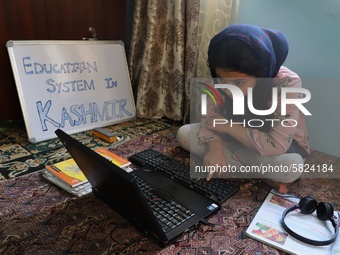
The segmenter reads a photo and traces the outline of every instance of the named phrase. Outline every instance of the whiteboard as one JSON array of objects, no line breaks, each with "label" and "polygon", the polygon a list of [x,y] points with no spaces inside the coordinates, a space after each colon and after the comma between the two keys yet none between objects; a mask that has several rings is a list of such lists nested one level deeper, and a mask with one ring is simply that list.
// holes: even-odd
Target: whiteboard
[{"label": "whiteboard", "polygon": [[6,44],[15,80],[29,141],[33,143],[57,137],[53,132],[59,128],[68,133],[74,133],[121,122],[135,118],[136,113],[135,106],[123,43],[118,41],[17,41],[10,40]]}]

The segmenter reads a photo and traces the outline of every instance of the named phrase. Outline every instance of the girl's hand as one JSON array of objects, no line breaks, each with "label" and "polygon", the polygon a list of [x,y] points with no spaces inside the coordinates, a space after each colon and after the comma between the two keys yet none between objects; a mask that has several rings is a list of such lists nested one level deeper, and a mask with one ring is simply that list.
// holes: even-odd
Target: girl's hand
[{"label": "girl's hand", "polygon": [[[224,150],[217,150],[211,149],[206,155],[203,160],[203,164],[206,166],[221,166],[221,167],[226,165],[226,162],[224,154]],[[211,179],[215,172],[209,172],[207,176],[207,181],[209,181]],[[220,172],[219,174],[221,174]]]}]

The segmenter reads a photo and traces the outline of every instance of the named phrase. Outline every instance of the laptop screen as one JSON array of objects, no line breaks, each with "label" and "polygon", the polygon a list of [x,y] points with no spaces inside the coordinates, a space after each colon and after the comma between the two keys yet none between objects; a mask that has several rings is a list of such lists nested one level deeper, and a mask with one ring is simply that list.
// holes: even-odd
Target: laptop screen
[{"label": "laptop screen", "polygon": [[93,188],[94,193],[106,203],[115,209],[122,215],[132,220],[143,229],[147,228],[152,229],[153,234],[157,234],[158,238],[166,240],[166,238],[157,221],[135,182],[135,178],[132,174],[128,173],[88,147],[73,138],[58,128],[55,132],[70,154],[89,181]]}]

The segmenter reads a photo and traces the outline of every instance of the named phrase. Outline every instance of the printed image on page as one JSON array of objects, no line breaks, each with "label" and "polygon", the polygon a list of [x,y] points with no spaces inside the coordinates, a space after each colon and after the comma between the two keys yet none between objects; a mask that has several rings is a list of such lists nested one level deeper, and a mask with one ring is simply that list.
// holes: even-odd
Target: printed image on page
[{"label": "printed image on page", "polygon": [[[247,235],[255,239],[291,254],[302,255],[329,255],[331,250],[332,244],[324,246],[315,246],[304,243],[288,235],[281,225],[282,214],[286,208],[298,203],[299,200],[295,198],[287,198],[272,194],[269,194],[252,221],[246,232]],[[318,219],[314,213],[310,215],[302,215],[299,210],[287,214],[285,221],[288,226],[298,234],[311,239],[320,241],[330,239],[334,233],[334,229],[329,221],[322,221]]]},{"label": "printed image on page", "polygon": [[287,239],[288,235],[285,233],[281,232],[274,228],[272,228],[261,223],[257,222],[255,225],[255,227],[252,231],[253,234],[260,236],[267,239],[275,242],[279,244],[284,245]]}]

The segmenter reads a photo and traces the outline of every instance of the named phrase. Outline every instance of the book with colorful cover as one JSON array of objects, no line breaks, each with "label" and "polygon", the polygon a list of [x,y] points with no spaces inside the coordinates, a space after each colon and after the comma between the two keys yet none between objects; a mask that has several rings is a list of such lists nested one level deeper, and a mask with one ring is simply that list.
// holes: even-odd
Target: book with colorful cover
[{"label": "book with colorful cover", "polygon": [[131,165],[131,162],[124,158],[119,156],[116,154],[104,148],[100,148],[98,149],[94,150],[102,156],[109,160],[114,164],[124,169]]},{"label": "book with colorful cover", "polygon": [[46,166],[46,170],[63,181],[70,186],[74,188],[80,185],[88,182],[87,178],[86,177],[80,169],[76,163],[73,158],[71,158],[51,165]]},{"label": "book with colorful cover", "polygon": [[[61,181],[72,189],[76,191],[77,187],[81,187],[86,184],[89,185],[88,181],[86,177],[76,163],[72,157],[68,159],[51,165],[46,166],[43,176],[53,182],[56,182],[57,179]],[[130,167],[131,162],[104,148],[101,148],[94,150],[98,153],[110,161],[114,164],[128,171],[132,171]],[[51,179],[51,176],[56,177]]]},{"label": "book with colorful cover", "polygon": [[49,172],[49,171],[45,169],[42,174],[44,178],[45,178],[51,182],[58,186],[64,190],[70,193],[79,197],[80,197],[89,193],[92,192],[92,187],[90,183],[88,182],[82,184],[77,186],[78,187],[73,188],[69,185],[64,182],[54,175]]}]

